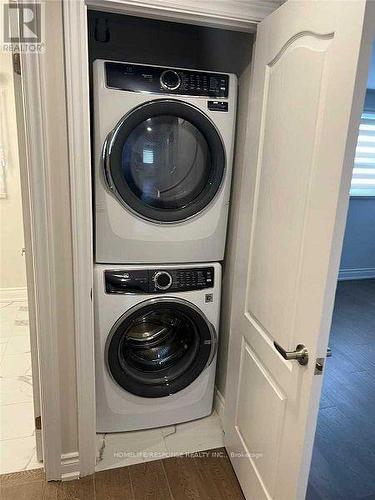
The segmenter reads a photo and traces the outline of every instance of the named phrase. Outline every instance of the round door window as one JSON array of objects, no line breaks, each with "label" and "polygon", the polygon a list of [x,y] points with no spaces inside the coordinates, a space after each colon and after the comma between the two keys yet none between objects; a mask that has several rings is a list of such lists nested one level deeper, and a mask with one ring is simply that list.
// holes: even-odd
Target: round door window
[{"label": "round door window", "polygon": [[105,163],[106,173],[111,179],[120,201],[142,216],[155,221],[168,222],[180,221],[195,215],[207,206],[213,199],[220,187],[225,168],[225,157],[223,145],[216,128],[206,116],[193,106],[176,101],[159,100],[143,105],[133,111],[123,119],[109,137]]},{"label": "round door window", "polygon": [[191,384],[207,366],[212,358],[216,347],[215,339],[212,325],[206,319],[194,306],[183,301],[151,301],[123,316],[115,325],[110,333],[107,345],[107,365],[114,380],[123,388],[129,392],[144,397],[161,397],[176,393]]}]

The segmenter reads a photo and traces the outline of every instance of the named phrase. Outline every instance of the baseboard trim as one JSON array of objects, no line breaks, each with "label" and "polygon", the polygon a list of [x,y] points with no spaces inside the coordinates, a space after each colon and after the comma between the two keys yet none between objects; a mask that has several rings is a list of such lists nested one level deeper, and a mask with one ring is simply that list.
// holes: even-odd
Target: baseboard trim
[{"label": "baseboard trim", "polygon": [[27,288],[25,287],[17,287],[15,288],[0,288],[0,301],[26,301],[27,299]]},{"label": "baseboard trim", "polygon": [[215,387],[214,398],[214,408],[216,411],[220,419],[222,426],[224,425],[224,417],[225,399],[224,397],[219,390]]},{"label": "baseboard trim", "polygon": [[357,269],[343,269],[339,271],[338,281],[346,280],[363,279],[368,279],[375,278],[375,268],[359,268]]},{"label": "baseboard trim", "polygon": [[61,455],[61,481],[68,481],[78,479],[80,478],[80,467],[79,452],[72,452],[70,453],[66,453]]}]

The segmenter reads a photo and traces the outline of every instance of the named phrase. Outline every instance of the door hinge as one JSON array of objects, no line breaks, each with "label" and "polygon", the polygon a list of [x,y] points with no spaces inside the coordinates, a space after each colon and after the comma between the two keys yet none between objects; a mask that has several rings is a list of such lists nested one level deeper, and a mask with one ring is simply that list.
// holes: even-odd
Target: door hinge
[{"label": "door hinge", "polygon": [[37,430],[41,430],[42,428],[41,416],[37,416],[35,419],[35,429]]},{"label": "door hinge", "polygon": [[13,69],[16,74],[21,75],[21,67],[20,54],[16,52],[14,53],[13,54]]}]

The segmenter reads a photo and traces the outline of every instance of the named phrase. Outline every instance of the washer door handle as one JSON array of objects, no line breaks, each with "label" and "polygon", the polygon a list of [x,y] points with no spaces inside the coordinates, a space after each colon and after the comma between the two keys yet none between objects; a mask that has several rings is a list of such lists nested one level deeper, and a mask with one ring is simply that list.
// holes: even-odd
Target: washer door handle
[{"label": "washer door handle", "polygon": [[110,137],[113,133],[110,133],[105,140],[104,144],[103,145],[101,157],[101,169],[103,176],[104,182],[107,188],[113,192],[114,188],[111,178],[110,169],[109,170],[108,151],[108,144]]},{"label": "washer door handle", "polygon": [[211,338],[210,343],[211,341],[211,351],[205,368],[208,368],[212,362],[214,357],[216,354],[218,346],[218,339],[216,330],[212,323],[209,323],[209,327]]}]

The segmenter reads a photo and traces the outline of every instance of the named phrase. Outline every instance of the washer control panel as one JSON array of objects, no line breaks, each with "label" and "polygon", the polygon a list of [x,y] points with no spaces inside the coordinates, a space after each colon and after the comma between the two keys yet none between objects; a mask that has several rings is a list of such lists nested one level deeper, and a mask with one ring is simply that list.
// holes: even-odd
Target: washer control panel
[{"label": "washer control panel", "polygon": [[170,68],[113,62],[105,62],[106,82],[107,88],[139,92],[200,96],[227,98],[229,91],[229,76],[226,74]]},{"label": "washer control panel", "polygon": [[157,293],[180,292],[212,288],[214,284],[214,267],[198,267],[196,268],[156,269],[140,270],[104,270],[105,292],[111,294],[136,293]]}]

